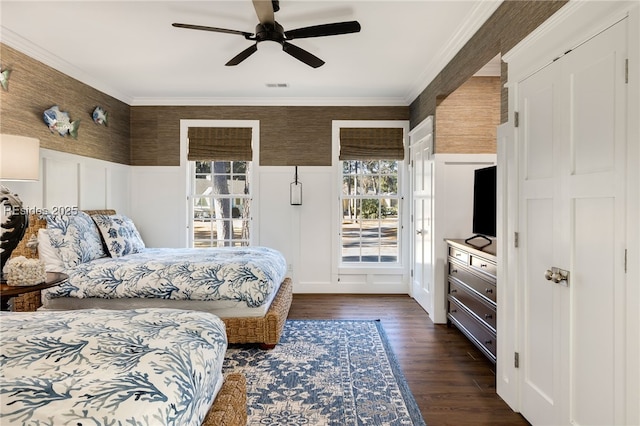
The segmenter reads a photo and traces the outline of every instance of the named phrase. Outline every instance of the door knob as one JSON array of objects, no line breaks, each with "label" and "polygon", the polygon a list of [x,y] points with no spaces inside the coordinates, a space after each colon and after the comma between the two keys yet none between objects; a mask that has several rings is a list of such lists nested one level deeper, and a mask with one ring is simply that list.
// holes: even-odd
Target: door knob
[{"label": "door knob", "polygon": [[551,281],[557,284],[561,284],[567,286],[568,286],[569,282],[569,272],[556,267],[552,267],[551,269],[546,270],[544,276],[546,280]]}]

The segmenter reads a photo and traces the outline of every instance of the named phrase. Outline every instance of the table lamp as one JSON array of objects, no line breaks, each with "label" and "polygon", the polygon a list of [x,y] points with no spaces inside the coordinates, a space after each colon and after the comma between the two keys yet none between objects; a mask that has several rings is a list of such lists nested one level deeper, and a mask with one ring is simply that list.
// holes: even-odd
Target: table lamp
[{"label": "table lamp", "polygon": [[[7,134],[0,134],[0,181],[37,181],[39,177],[39,139]],[[0,274],[6,262],[23,237],[29,223],[29,212],[23,208],[22,203],[17,194],[11,193],[8,188],[0,183],[0,206],[1,210],[0,233],[0,257],[1,261],[0,268]]]}]

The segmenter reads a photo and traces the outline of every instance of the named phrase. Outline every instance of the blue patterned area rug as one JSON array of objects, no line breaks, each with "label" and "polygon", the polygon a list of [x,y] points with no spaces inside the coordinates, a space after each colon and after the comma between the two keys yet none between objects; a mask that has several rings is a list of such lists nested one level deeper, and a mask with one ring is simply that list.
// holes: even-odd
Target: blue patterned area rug
[{"label": "blue patterned area rug", "polygon": [[248,425],[282,425],[293,426],[340,425],[425,425],[423,419],[392,351],[379,321],[340,321],[288,320],[279,344],[274,349],[268,350],[230,345],[226,354],[223,373],[243,372],[247,379],[248,401]]}]

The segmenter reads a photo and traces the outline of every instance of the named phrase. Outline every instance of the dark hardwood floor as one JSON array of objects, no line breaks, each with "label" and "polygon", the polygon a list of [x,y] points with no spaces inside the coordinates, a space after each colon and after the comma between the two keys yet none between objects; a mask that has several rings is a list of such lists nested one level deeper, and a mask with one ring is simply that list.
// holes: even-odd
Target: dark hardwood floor
[{"label": "dark hardwood floor", "polygon": [[495,367],[456,328],[432,323],[427,314],[411,297],[403,295],[329,295],[294,294],[293,300],[288,319],[380,319],[412,392],[428,426],[453,425],[530,425],[521,415],[512,411],[496,393],[495,382]]}]

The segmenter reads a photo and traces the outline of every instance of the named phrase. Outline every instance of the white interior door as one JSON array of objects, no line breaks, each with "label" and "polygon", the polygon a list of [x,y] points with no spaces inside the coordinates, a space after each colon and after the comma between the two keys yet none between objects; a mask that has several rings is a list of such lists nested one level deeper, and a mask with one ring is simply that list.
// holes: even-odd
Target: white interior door
[{"label": "white interior door", "polygon": [[[520,337],[521,363],[521,413],[533,424],[624,424],[624,313],[617,306],[624,306],[625,282],[624,262],[625,234],[625,163],[626,141],[625,131],[626,103],[625,67],[626,49],[626,19],[591,39],[526,80],[519,85],[518,106],[521,116],[519,131],[520,156],[520,230],[523,244],[520,251],[521,321]],[[547,273],[555,268],[568,272],[567,280]]]},{"label": "white interior door", "polygon": [[412,231],[414,236],[412,294],[416,300],[430,315],[434,315],[433,250],[432,233],[433,201],[433,182],[432,135],[428,134],[411,147],[412,165],[413,199],[413,227]]},{"label": "white interior door", "polygon": [[553,119],[560,113],[557,103],[557,68],[548,66],[519,85],[518,111],[521,117],[519,129],[520,156],[520,233],[521,275],[520,279],[522,328],[520,333],[521,413],[533,424],[555,424],[558,417],[557,411],[561,373],[559,369],[563,347],[567,342],[562,337],[560,327],[563,323],[563,289],[544,279],[545,271],[554,264],[554,253],[561,250],[556,247],[562,228],[554,222],[561,216],[554,213],[560,189],[558,169],[562,167],[558,126],[561,121]]}]

